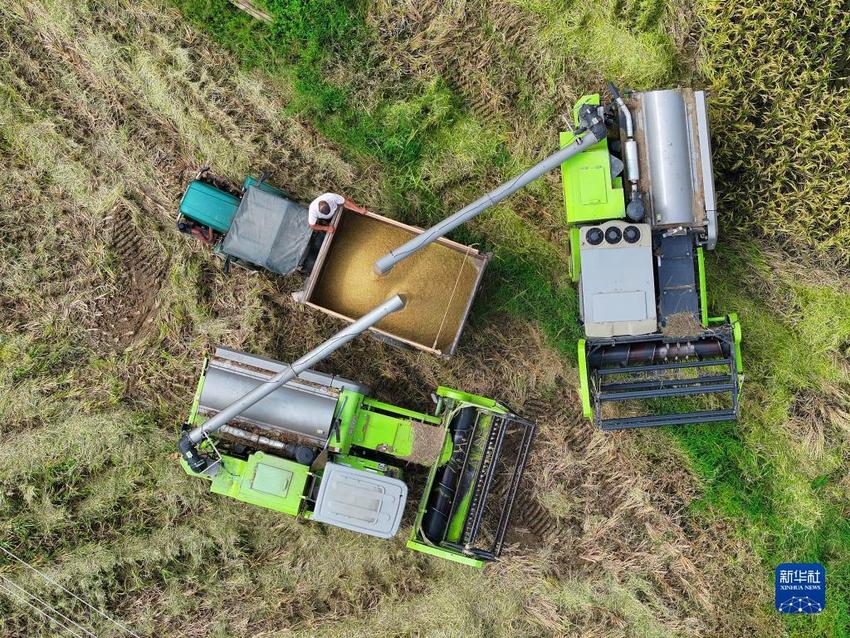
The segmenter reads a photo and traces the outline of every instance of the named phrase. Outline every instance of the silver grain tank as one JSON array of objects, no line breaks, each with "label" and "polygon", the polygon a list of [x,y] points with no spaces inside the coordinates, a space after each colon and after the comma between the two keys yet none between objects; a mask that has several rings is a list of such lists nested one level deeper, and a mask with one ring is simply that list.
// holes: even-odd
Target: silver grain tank
[{"label": "silver grain tank", "polygon": [[[283,436],[304,444],[322,446],[329,436],[341,388],[363,393],[368,389],[350,380],[309,370],[281,386],[263,400],[256,403],[234,418],[231,422],[249,425],[267,432],[273,436]],[[285,365],[267,358],[218,347],[207,365],[204,384],[199,399],[198,413],[211,416],[217,413],[285,369]]]},{"label": "silver grain tank", "polygon": [[634,93],[627,101],[636,123],[635,127],[639,158],[639,190],[643,193],[647,214],[646,221],[657,228],[673,228],[678,227],[702,229],[707,249],[713,249],[717,239],[716,208],[705,91],[686,89],[671,89]]},{"label": "silver grain tank", "polygon": [[[404,308],[406,302],[402,295],[396,294],[377,306],[318,346],[291,364],[274,363],[278,370],[267,370],[270,374],[263,374],[263,361],[247,361],[247,367],[253,366],[259,374],[252,375],[244,373],[218,380],[219,391],[229,395],[224,401],[213,395],[211,385],[205,399],[206,379],[199,400],[198,411],[216,412],[207,421],[190,429],[185,429],[178,443],[178,450],[192,472],[198,473],[217,466],[197,447],[205,438],[227,426],[229,421],[240,419],[264,428],[301,435],[316,444],[328,439],[333,415],[330,397],[318,392],[306,392],[306,385],[313,384],[317,390],[327,385],[327,376],[309,372],[310,368],[389,315]],[[274,409],[258,408],[257,404],[276,393]],[[295,386],[300,375],[305,387],[303,391]],[[214,400],[218,407],[210,406]]]}]

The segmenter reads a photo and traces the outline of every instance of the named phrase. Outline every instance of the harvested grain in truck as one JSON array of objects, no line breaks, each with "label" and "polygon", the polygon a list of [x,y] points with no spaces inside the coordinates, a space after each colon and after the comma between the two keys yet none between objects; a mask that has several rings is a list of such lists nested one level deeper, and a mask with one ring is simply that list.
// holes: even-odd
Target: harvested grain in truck
[{"label": "harvested grain in truck", "polygon": [[444,351],[448,350],[459,330],[479,273],[479,268],[473,256],[441,243],[435,243],[396,265],[387,275],[379,276],[373,272],[373,264],[380,257],[409,240],[413,235],[410,231],[375,218],[344,211],[309,301],[355,320],[394,294],[403,294],[407,301],[406,307],[382,320],[377,328],[417,343]]}]

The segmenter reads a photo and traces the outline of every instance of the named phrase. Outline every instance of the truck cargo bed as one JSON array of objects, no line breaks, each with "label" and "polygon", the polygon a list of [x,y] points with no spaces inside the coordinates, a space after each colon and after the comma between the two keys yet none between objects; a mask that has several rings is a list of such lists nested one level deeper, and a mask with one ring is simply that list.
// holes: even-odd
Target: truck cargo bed
[{"label": "truck cargo bed", "polygon": [[370,213],[362,215],[345,210],[335,220],[336,231],[324,242],[315,266],[306,284],[303,297],[305,303],[331,315],[353,321],[394,294],[402,294],[408,299],[405,309],[391,315],[378,324],[374,331],[413,347],[447,357],[453,355],[490,255],[445,239],[441,239],[398,265],[387,275],[379,276],[374,273],[373,264],[379,257],[407,241],[422,230]]}]

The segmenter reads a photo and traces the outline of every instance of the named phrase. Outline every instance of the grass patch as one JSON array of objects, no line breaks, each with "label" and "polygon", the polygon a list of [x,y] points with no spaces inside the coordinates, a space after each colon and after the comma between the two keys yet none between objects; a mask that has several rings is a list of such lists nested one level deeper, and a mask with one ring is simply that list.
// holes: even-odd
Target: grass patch
[{"label": "grass patch", "polygon": [[785,617],[794,636],[847,635],[850,623],[844,601],[850,599],[850,573],[845,567],[850,559],[850,523],[846,518],[845,457],[849,449],[844,422],[850,402],[850,370],[836,355],[836,346],[850,338],[850,294],[795,271],[777,255],[766,255],[753,246],[730,241],[710,260],[715,267],[710,270],[710,297],[738,310],[744,319],[744,358],[746,377],[742,399],[742,420],[739,426],[691,426],[670,431],[670,436],[689,453],[692,468],[705,484],[704,494],[691,505],[707,514],[733,518],[769,569],[783,562],[823,562],[829,571],[828,604],[825,611],[812,619]]},{"label": "grass patch", "polygon": [[661,0],[639,1],[606,0],[589,4],[566,1],[544,2],[537,0],[514,0],[515,4],[539,15],[546,26],[541,36],[548,49],[585,60],[598,67],[602,76],[614,80],[628,79],[630,87],[638,90],[655,88],[673,81],[676,70],[676,49],[666,19],[670,11],[670,3]]}]

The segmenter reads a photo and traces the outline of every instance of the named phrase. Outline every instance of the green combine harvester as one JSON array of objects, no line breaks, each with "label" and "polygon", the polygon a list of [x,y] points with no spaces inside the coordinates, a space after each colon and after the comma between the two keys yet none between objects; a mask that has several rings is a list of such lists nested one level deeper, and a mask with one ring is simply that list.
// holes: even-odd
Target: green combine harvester
[{"label": "green combine harvester", "polygon": [[636,92],[622,98],[614,85],[609,85],[612,101],[603,107],[599,95],[584,95],[573,108],[574,129],[561,135],[561,150],[376,261],[374,268],[379,275],[553,169],[561,168],[570,246],[569,269],[577,288],[585,337],[577,343],[583,414],[605,430],[735,420],[738,414],[738,399],[743,370],[740,350],[741,330],[736,315],[709,316],[704,251],[715,248],[718,233],[706,97],[705,92],[683,89]]},{"label": "green combine harvester", "polygon": [[219,347],[205,363],[190,414],[178,446],[183,467],[192,476],[210,480],[212,492],[275,511],[382,538],[392,538],[399,529],[409,493],[402,471],[408,463],[430,468],[407,545],[415,550],[479,568],[501,554],[534,433],[534,424],[512,413],[506,406],[494,400],[443,387],[436,389],[434,415],[385,404],[368,397],[368,390],[355,382],[311,370],[312,366],[391,313],[404,308],[404,298],[396,296],[371,311],[291,365]]}]

